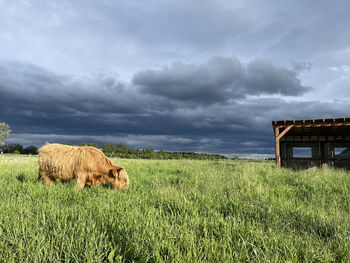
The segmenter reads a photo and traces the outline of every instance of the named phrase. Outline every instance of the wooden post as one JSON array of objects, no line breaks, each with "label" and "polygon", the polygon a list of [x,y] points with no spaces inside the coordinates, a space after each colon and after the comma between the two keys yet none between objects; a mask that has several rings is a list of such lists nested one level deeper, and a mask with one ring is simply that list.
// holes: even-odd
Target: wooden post
[{"label": "wooden post", "polygon": [[276,154],[276,163],[278,168],[282,167],[281,166],[280,146],[280,139],[290,130],[295,126],[293,124],[288,126],[281,132],[283,133],[280,133],[280,128],[278,127],[275,128],[275,136]]},{"label": "wooden post", "polygon": [[280,143],[279,132],[279,128],[275,128],[275,139],[276,155],[276,162],[277,168],[280,168],[281,166],[280,149]]}]

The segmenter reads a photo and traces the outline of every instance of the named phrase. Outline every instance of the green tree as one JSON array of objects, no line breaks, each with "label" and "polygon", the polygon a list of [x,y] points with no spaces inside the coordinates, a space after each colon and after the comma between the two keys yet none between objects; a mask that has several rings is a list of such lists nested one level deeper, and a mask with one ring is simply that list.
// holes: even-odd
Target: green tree
[{"label": "green tree", "polygon": [[17,152],[22,153],[23,151],[23,146],[17,143],[15,144],[11,144],[5,145],[4,150],[5,153],[14,153],[15,151],[19,151]]},{"label": "green tree", "polygon": [[120,153],[126,153],[128,149],[126,146],[127,145],[122,144],[118,144],[116,147],[116,151]]},{"label": "green tree", "polygon": [[5,144],[5,140],[7,139],[11,132],[10,126],[7,124],[3,122],[4,123],[0,123],[0,149],[1,155],[3,152],[3,148]]},{"label": "green tree", "polygon": [[103,144],[102,147],[102,151],[106,154],[110,154],[114,153],[115,147],[113,144]]},{"label": "green tree", "polygon": [[38,151],[37,147],[33,146],[30,146],[23,149],[23,154],[35,154],[39,153],[36,151]]},{"label": "green tree", "polygon": [[83,143],[79,143],[78,146],[91,146],[97,148],[98,148],[98,144],[96,143],[91,143],[81,142]]}]

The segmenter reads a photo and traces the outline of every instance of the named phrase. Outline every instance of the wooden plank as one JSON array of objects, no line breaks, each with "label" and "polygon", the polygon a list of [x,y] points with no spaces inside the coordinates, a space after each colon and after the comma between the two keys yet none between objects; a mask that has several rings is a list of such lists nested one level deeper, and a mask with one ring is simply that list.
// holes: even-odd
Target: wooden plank
[{"label": "wooden plank", "polygon": [[285,128],[285,130],[276,137],[276,140],[280,140],[291,128],[293,128],[294,125],[289,125],[289,126]]},{"label": "wooden plank", "polygon": [[287,125],[292,123],[294,124],[298,124],[317,123],[322,123],[324,124],[329,123],[327,124],[335,123],[339,123],[350,122],[350,118],[331,118],[327,119],[323,118],[324,119],[320,119],[296,120],[285,120],[273,121],[273,125],[276,126],[284,125],[287,126]]},{"label": "wooden plank", "polygon": [[276,155],[276,162],[277,168],[280,168],[281,166],[280,149],[280,142],[278,138],[279,134],[279,128],[275,128],[275,145],[276,149],[275,147]]},{"label": "wooden plank", "polygon": [[[296,128],[307,127],[335,127],[346,126],[350,126],[350,122],[338,122],[336,123],[319,123],[301,124],[294,124],[295,129]],[[289,126],[290,125],[285,125],[281,124],[283,125],[277,125],[273,127],[275,128],[285,128]]]}]

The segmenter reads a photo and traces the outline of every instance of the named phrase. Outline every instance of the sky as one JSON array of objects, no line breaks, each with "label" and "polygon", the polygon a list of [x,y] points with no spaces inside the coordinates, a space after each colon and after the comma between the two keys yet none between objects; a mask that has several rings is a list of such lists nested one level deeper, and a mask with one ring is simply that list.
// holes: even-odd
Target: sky
[{"label": "sky", "polygon": [[216,153],[269,154],[274,153],[274,139],[271,121],[276,120],[320,118],[349,117],[350,95],[350,2],[346,0],[325,1],[285,0],[176,0],[114,0],[56,0],[0,0],[0,121],[11,125],[12,133],[5,143],[40,146],[46,141],[75,144],[81,142],[125,144],[129,147]]}]

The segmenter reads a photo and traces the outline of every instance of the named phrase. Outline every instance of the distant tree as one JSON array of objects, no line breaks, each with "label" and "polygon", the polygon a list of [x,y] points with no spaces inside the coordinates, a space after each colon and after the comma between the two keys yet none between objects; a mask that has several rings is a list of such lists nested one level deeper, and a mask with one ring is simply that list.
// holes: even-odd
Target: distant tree
[{"label": "distant tree", "polygon": [[38,148],[34,146],[30,146],[25,148],[24,148],[22,153],[25,154],[37,154]]},{"label": "distant tree", "polygon": [[8,149],[8,145],[5,144],[2,149],[3,151],[3,153],[9,153]]},{"label": "distant tree", "polygon": [[15,154],[20,154],[20,151],[16,150],[12,153]]},{"label": "distant tree", "polygon": [[11,132],[10,126],[7,124],[3,122],[1,123],[0,124],[0,149],[1,155],[3,152],[3,148],[5,144],[5,141],[9,136]]},{"label": "distant tree", "polygon": [[122,153],[126,153],[128,149],[126,146],[127,145],[122,144],[118,144],[115,149],[116,152]]},{"label": "distant tree", "polygon": [[4,152],[7,153],[14,153],[15,151],[19,151],[17,152],[22,153],[23,151],[23,146],[17,143],[18,144],[10,144],[5,146],[4,148]]},{"label": "distant tree", "polygon": [[96,143],[91,143],[81,142],[83,143],[79,143],[78,146],[91,146],[97,148],[98,148],[98,144]]},{"label": "distant tree", "polygon": [[112,144],[103,144],[102,146],[102,150],[105,154],[108,153],[106,154],[110,154],[114,153],[115,146]]},{"label": "distant tree", "polygon": [[145,148],[144,151],[144,153],[149,154],[151,154],[155,151],[151,148]]}]

